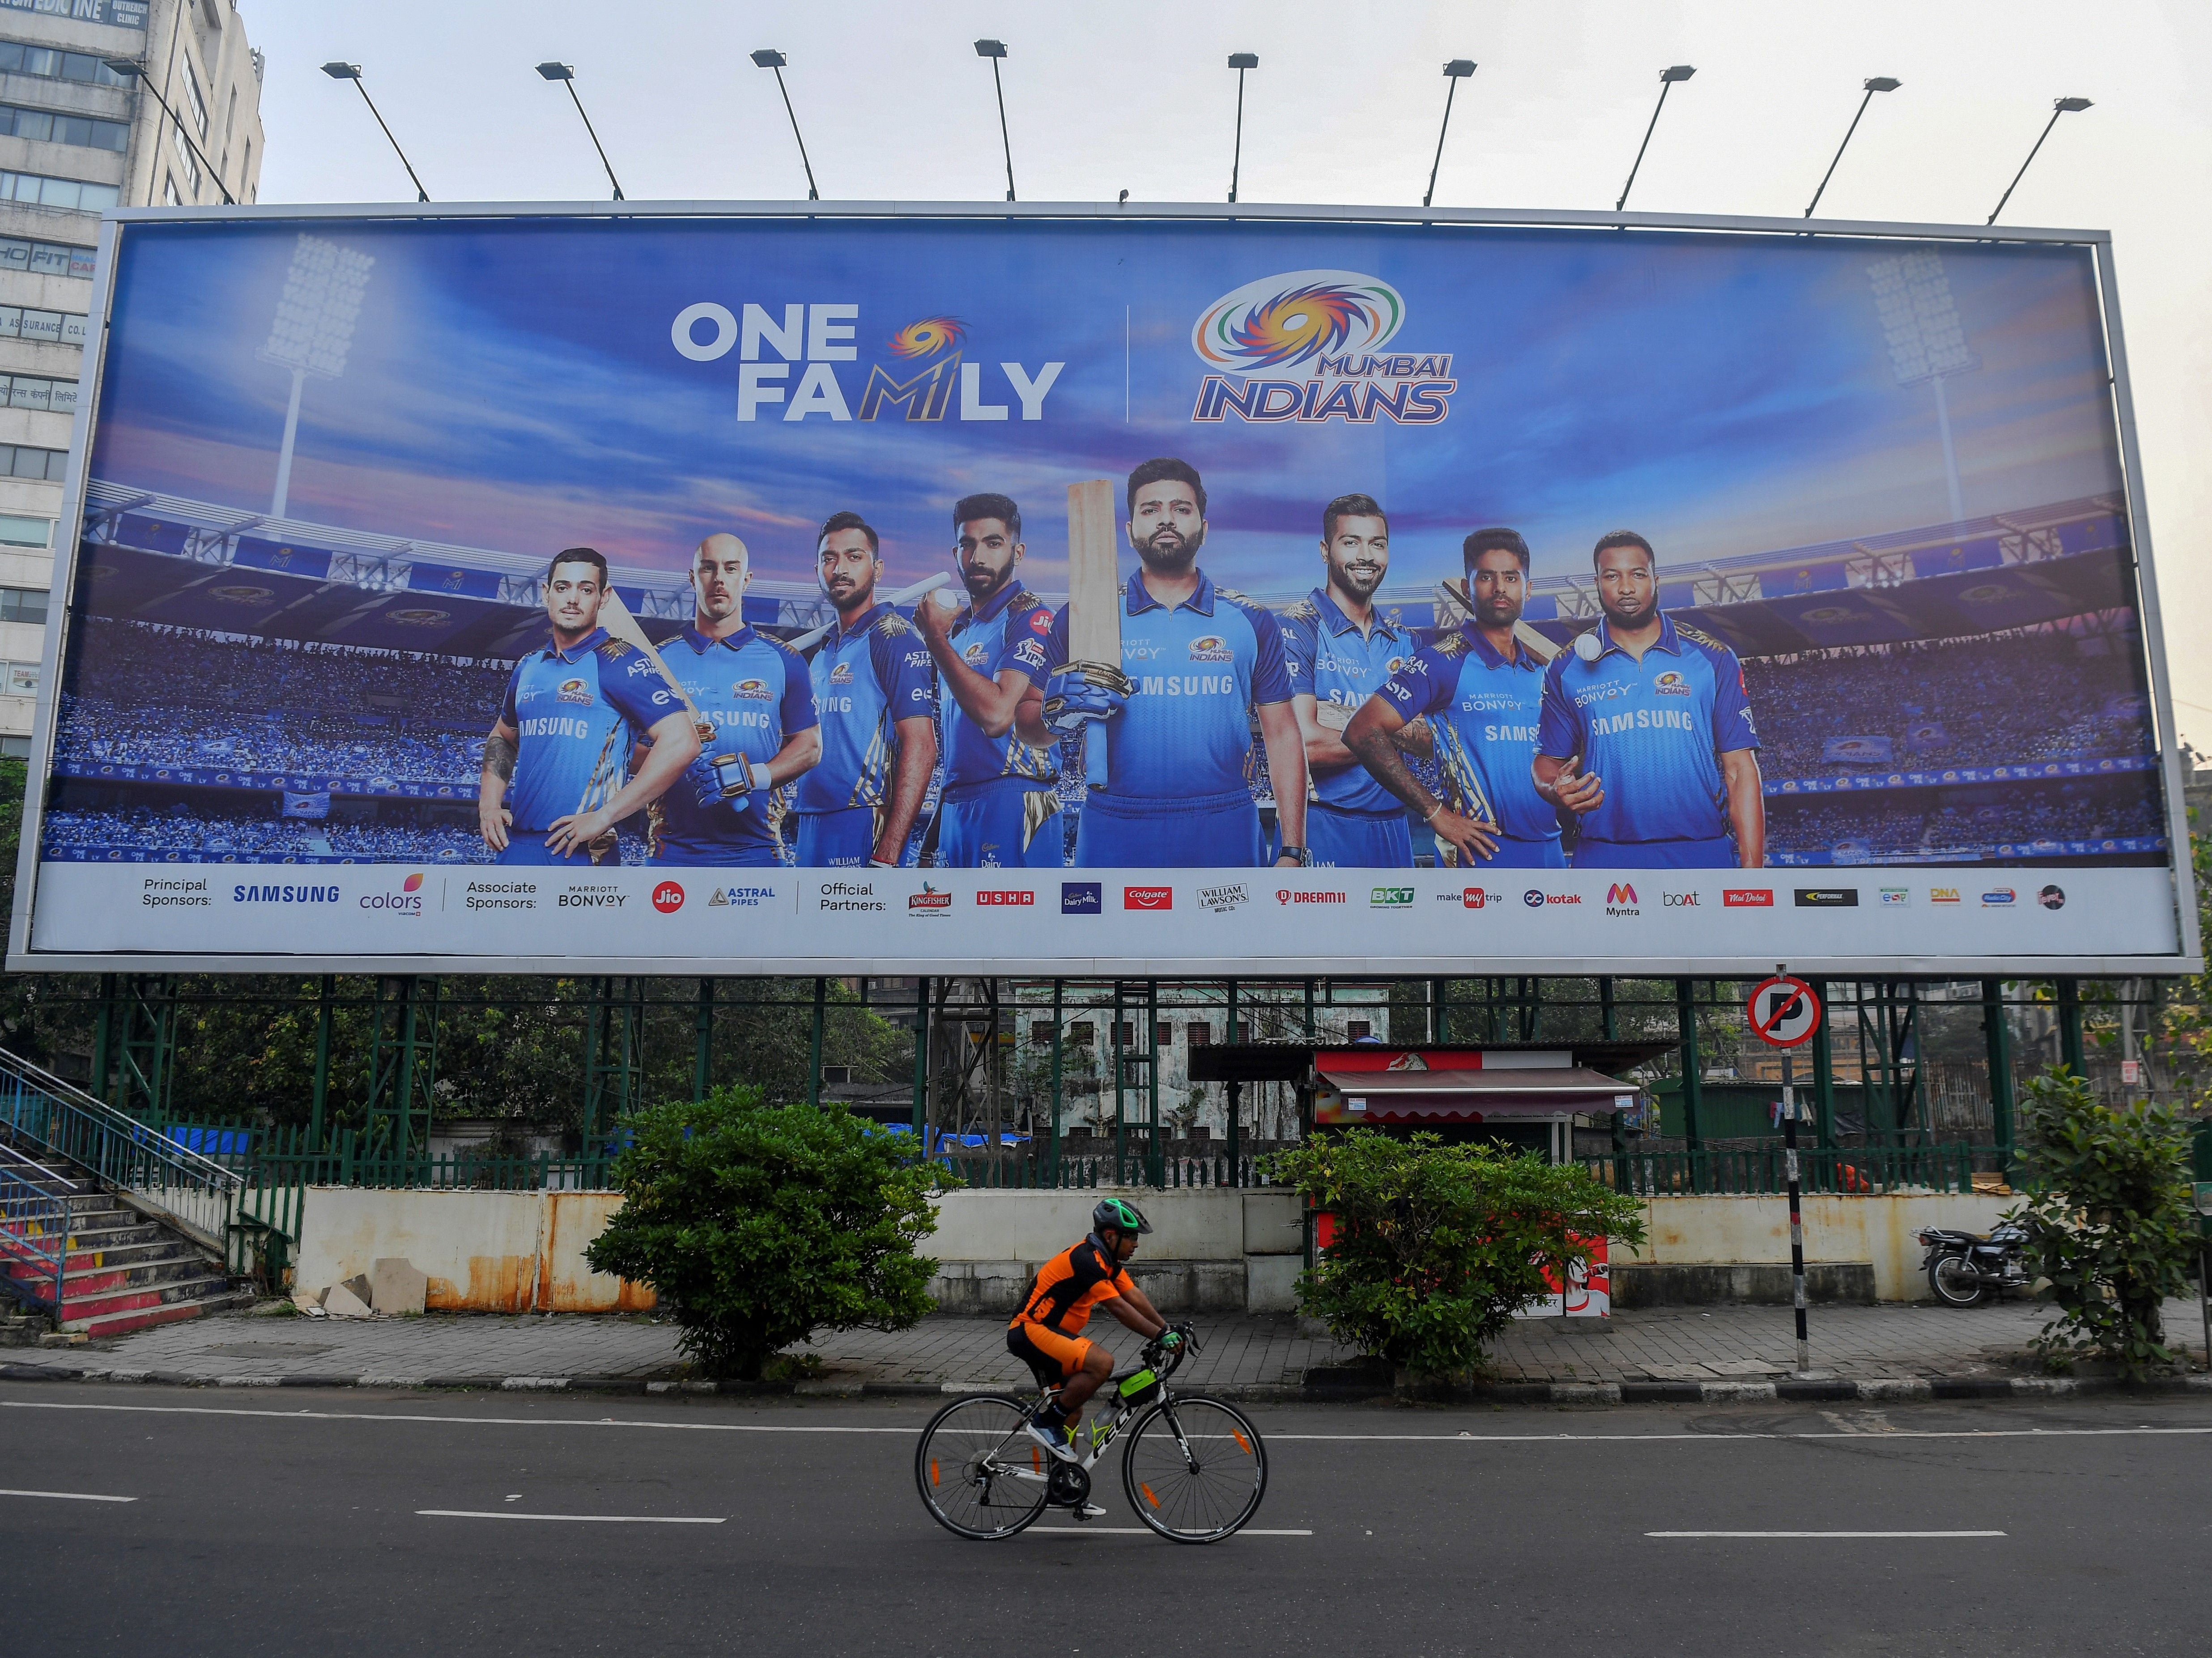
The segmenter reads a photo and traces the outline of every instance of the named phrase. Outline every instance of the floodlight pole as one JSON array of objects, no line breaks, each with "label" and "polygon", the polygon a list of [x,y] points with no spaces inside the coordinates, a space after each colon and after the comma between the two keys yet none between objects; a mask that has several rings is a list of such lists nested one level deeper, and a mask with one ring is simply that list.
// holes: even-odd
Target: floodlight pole
[{"label": "floodlight pole", "polygon": [[176,129],[187,149],[216,182],[226,205],[235,205],[235,199],[229,191],[221,174],[207,160],[204,153],[194,144],[187,130],[137,61],[121,57],[102,59],[105,67],[113,73],[135,82],[149,93]]},{"label": "floodlight pole", "polygon": [[1863,82],[1864,96],[1837,152],[1802,216],[1809,218],[1814,210],[1875,94],[1895,89],[1902,83],[1891,77],[1872,77]]},{"label": "floodlight pole", "polygon": [[2061,116],[2064,113],[2085,110],[2092,106],[2091,101],[2086,99],[2069,97],[2055,100],[2051,116],[2020,169],[1985,222],[1993,225]]},{"label": "floodlight pole", "polygon": [[305,369],[295,367],[292,370],[292,381],[286,419],[277,465],[275,488],[270,515],[272,519],[282,519],[285,514],[306,373]]},{"label": "floodlight pole", "polygon": [[1428,186],[1422,204],[1425,208],[1431,205],[1458,79],[1470,76],[1478,65],[1471,60],[1452,60],[1444,64],[1443,71],[1448,80],[1447,100]]},{"label": "floodlight pole", "polygon": [[352,81],[362,96],[417,191],[419,202],[428,203],[431,200],[392,133],[368,93],[362,77],[360,65],[332,61],[322,66],[324,73],[335,79]]},{"label": "floodlight pole", "polygon": [[1231,53],[1227,61],[1228,66],[1237,71],[1237,95],[1234,146],[1232,156],[1232,178],[1227,197],[1228,203],[1235,204],[1238,198],[1238,187],[1241,167],[1241,131],[1245,76],[1248,70],[1258,67],[1257,55],[1247,52]]},{"label": "floodlight pole", "polygon": [[1007,55],[1004,43],[994,39],[980,39],[975,42],[975,49],[978,55],[990,60],[1000,119],[1008,186],[1006,198],[1010,203],[1017,200],[1011,157],[1011,143],[1004,104],[1003,89],[999,64]]},{"label": "floodlight pole", "polygon": [[750,53],[751,58],[757,66],[769,69],[774,71],[802,160],[802,166],[809,183],[809,201],[817,201],[820,199],[803,138],[781,71],[788,61],[781,51],[774,49],[762,49]]},{"label": "floodlight pole", "polygon": [[618,203],[626,199],[605,150],[575,90],[574,71],[570,66],[555,62],[538,64],[537,70],[544,79],[559,82],[566,88],[593,144],[612,186],[612,199]]},{"label": "floodlight pole", "polygon": [[1695,72],[1693,65],[1674,65],[1661,71],[1662,91],[1638,154],[1616,206],[1616,212],[1623,210],[1631,191],[1669,91],[1674,83],[1689,79]]}]

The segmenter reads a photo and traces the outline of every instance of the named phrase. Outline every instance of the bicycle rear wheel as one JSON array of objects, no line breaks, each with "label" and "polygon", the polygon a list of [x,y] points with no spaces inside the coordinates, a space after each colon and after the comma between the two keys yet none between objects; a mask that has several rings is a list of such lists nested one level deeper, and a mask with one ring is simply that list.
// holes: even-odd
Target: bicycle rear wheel
[{"label": "bicycle rear wheel", "polygon": [[1164,1399],[1136,1424],[1127,1442],[1121,1467],[1127,1501],[1146,1526],[1159,1535],[1181,1543],[1206,1543],[1226,1538],[1247,1524],[1261,1503],[1267,1484],[1267,1459],[1262,1438],[1247,1418],[1222,1400],[1193,1395]]},{"label": "bicycle rear wheel", "polygon": [[963,1398],[942,1409],[924,1430],[917,1448],[915,1473],[921,1498],[933,1518],[959,1536],[974,1540],[992,1540],[1012,1535],[1033,1522],[1046,1507],[1052,1457],[1023,1432],[1032,1407],[1008,1396],[979,1394]]}]

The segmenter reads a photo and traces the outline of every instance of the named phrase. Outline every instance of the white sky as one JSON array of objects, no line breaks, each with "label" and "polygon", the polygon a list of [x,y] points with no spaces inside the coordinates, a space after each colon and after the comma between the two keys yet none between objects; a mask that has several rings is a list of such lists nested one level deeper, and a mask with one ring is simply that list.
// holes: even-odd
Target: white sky
[{"label": "white sky", "polygon": [[1455,105],[1436,197],[1449,206],[1609,209],[1619,193],[1668,64],[1694,64],[1698,74],[1672,94],[1630,204],[1644,210],[1796,216],[1809,198],[1871,75],[1905,83],[1874,102],[1822,203],[1823,216],[1980,223],[2063,94],[2094,99],[2094,109],[2063,118],[2006,210],[2004,222],[2112,230],[2180,733],[2212,750],[2212,659],[2186,624],[2212,605],[2212,468],[2191,461],[2212,450],[2212,237],[2205,211],[2212,176],[2212,5],[2112,0],[2095,7],[2038,0],[1863,0],[1840,8],[1742,0],[1526,0],[1519,5],[1121,0],[1111,6],[855,0],[734,6],[711,0],[616,6],[595,0],[243,0],[250,35],[267,54],[262,201],[403,201],[413,192],[355,92],[319,73],[328,58],[354,60],[434,199],[569,200],[605,196],[605,179],[565,94],[531,67],[555,57],[576,67],[579,90],[631,200],[804,197],[805,185],[773,76],[749,63],[750,48],[778,46],[824,198],[992,200],[1005,193],[995,104],[975,38],[1000,38],[1017,183],[1023,200],[1221,201],[1227,189],[1236,80],[1225,54],[1249,50],[1241,199],[1260,203],[1417,203],[1427,181],[1448,57],[1480,62]]}]

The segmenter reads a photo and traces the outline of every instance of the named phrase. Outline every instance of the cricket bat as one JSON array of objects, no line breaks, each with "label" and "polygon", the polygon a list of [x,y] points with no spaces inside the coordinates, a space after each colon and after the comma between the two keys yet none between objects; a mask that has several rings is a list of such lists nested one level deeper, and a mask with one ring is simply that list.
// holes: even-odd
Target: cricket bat
[{"label": "cricket bat", "polygon": [[[1095,479],[1068,486],[1069,662],[1096,665],[1119,673],[1121,669],[1121,604],[1118,575],[1120,525],[1112,482]],[[1085,729],[1085,780],[1089,787],[1103,790],[1108,780],[1107,736],[1102,722],[1091,721]]]},{"label": "cricket bat", "polygon": [[[1564,647],[1551,641],[1525,621],[1516,621],[1513,630],[1516,640],[1541,665],[1547,665]],[[1439,591],[1466,619],[1472,620],[1475,613],[1472,600],[1464,583],[1447,578],[1438,582]]]},{"label": "cricket bat", "polygon": [[[877,602],[894,606],[915,602],[951,583],[953,578],[951,573],[940,571],[918,582],[884,596]],[[803,653],[825,638],[836,623],[824,624],[787,641],[792,649]]]}]

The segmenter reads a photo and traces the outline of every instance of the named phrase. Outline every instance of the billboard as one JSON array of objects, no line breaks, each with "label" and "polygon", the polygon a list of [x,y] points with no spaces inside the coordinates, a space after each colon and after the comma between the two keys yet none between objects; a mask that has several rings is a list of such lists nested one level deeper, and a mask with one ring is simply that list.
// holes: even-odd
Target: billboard
[{"label": "billboard", "polygon": [[2197,950],[2110,268],[2102,236],[1642,218],[1065,209],[654,209],[128,211],[109,223],[57,588],[11,962],[17,965],[572,965],[620,971],[1443,972],[1505,970],[2180,970]]}]

